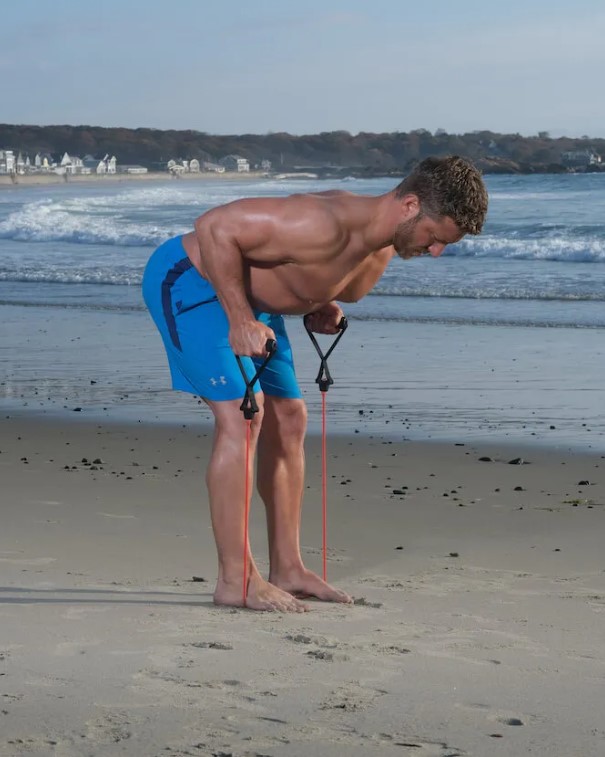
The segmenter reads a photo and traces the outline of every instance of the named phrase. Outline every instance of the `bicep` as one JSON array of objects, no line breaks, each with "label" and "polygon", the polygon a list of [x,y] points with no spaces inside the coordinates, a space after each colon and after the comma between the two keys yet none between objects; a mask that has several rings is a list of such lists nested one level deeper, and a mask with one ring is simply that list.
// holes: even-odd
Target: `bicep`
[{"label": "bicep", "polygon": [[265,245],[271,237],[272,229],[272,224],[270,216],[260,208],[251,200],[241,200],[211,209],[196,220],[195,227],[202,249],[207,249],[213,247],[237,247],[245,258],[251,252]]}]

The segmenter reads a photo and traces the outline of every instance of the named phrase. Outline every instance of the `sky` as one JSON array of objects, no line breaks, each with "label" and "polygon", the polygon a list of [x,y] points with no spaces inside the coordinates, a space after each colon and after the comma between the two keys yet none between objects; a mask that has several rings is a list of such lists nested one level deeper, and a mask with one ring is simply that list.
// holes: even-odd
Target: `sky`
[{"label": "sky", "polygon": [[0,59],[0,123],[55,124],[192,129],[215,134],[288,132],[296,135],[330,131],[403,132],[419,129],[464,133],[479,130],[507,133],[605,137],[605,2],[598,0],[414,0],[94,0],[22,0],[2,4]]}]

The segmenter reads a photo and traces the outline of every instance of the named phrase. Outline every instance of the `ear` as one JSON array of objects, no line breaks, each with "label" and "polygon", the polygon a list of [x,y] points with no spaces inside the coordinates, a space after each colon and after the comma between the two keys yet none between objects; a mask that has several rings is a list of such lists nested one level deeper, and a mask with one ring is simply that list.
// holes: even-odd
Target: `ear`
[{"label": "ear", "polygon": [[412,193],[407,193],[400,200],[400,205],[402,212],[403,220],[410,220],[416,217],[420,212],[420,202],[418,196]]}]

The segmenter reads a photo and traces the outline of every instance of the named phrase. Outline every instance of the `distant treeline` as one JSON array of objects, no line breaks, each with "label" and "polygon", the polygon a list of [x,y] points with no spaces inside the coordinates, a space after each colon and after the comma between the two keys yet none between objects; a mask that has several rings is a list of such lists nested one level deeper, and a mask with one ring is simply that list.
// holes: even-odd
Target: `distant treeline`
[{"label": "distant treeline", "polygon": [[215,135],[189,130],[183,131],[142,128],[134,129],[60,125],[56,126],[0,125],[0,148],[29,153],[31,160],[36,153],[104,156],[115,155],[121,164],[140,164],[152,170],[165,169],[168,160],[195,159],[214,162],[231,153],[248,159],[252,167],[264,160],[270,160],[274,171],[311,170],[326,174],[382,175],[397,174],[408,170],[419,160],[430,155],[458,154],[472,159],[485,173],[517,173],[560,172],[568,170],[562,155],[566,152],[586,150],[601,155],[605,154],[605,139],[552,137],[546,131],[530,137],[481,131],[463,134],[450,134],[441,129],[433,133],[423,129],[407,132],[350,134],[346,130],[299,136],[283,133],[228,135]]}]

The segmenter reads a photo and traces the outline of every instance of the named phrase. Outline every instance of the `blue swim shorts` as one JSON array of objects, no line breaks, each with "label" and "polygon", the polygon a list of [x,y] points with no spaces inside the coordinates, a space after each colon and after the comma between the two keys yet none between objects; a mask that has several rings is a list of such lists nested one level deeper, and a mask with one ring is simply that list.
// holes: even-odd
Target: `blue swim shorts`
[{"label": "blue swim shorts", "polygon": [[[181,237],[175,237],[162,244],[152,255],[145,269],[142,286],[144,300],[161,335],[168,357],[173,389],[188,392],[211,401],[243,399],[246,385],[228,340],[229,324],[225,313],[210,282],[203,278],[193,266],[184,249]],[[277,397],[302,398],[296,378],[291,347],[282,316],[255,311],[255,317],[274,331],[277,342],[277,349],[253,389]],[[242,357],[242,362],[250,381],[263,358]]]}]

